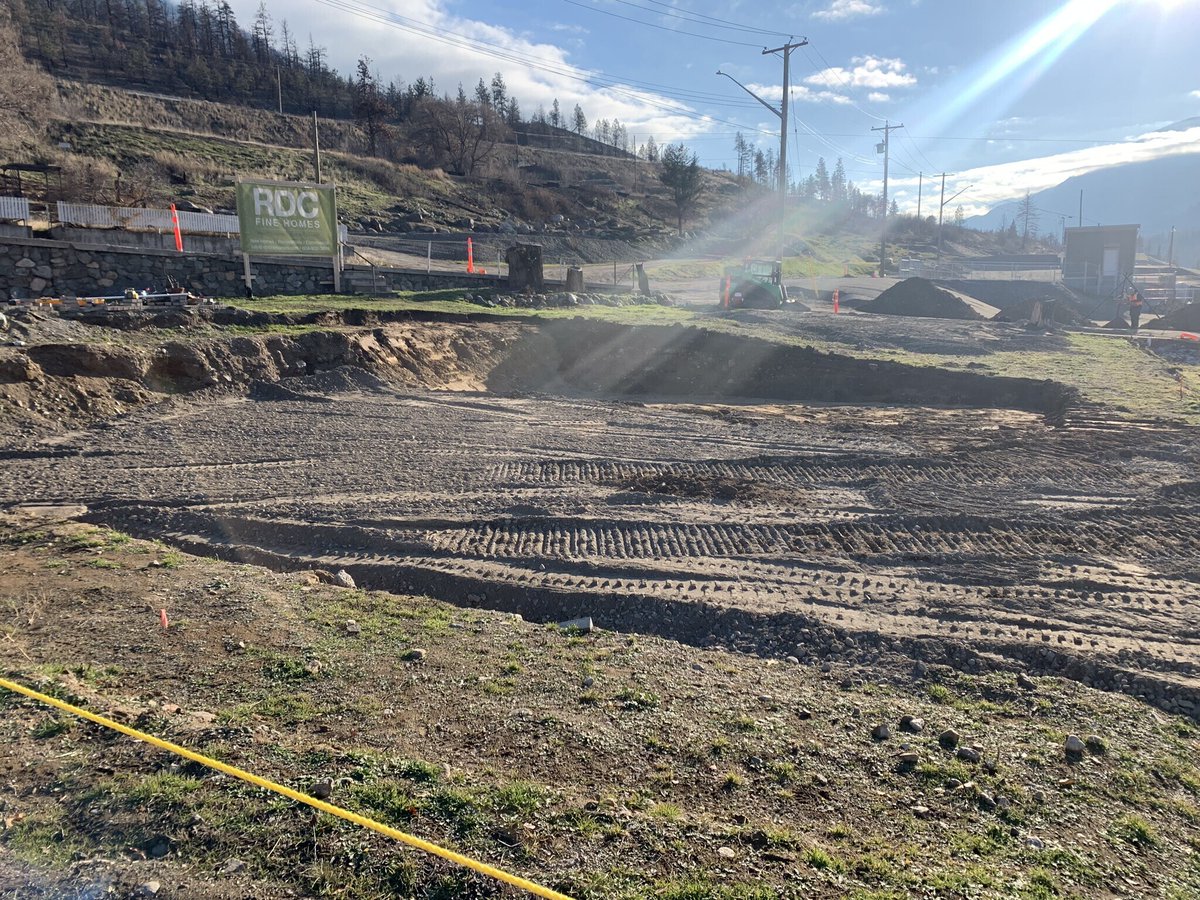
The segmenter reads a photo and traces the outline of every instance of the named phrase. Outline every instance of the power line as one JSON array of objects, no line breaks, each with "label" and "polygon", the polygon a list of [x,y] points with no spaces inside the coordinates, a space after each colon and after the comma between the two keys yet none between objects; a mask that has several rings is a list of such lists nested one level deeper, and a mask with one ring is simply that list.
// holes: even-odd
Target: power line
[{"label": "power line", "polygon": [[[690,12],[690,15],[732,28],[739,28],[745,30],[752,30],[771,35],[784,36],[784,32],[762,30],[740,25],[731,21],[699,13]],[[669,10],[676,10],[677,8],[661,0],[646,0],[656,6],[663,7]]]},{"label": "power line", "polygon": [[598,8],[592,5],[574,0],[563,0],[565,3],[636,24],[669,32],[673,34],[690,36],[716,42],[738,46],[753,47],[759,48],[762,44],[755,44],[680,30],[630,17],[611,11]]},{"label": "power line", "polygon": [[[818,70],[810,58],[809,65],[813,67],[815,74],[820,75],[824,75],[828,73],[834,73],[845,91],[849,94],[852,90],[851,85],[843,79],[839,73],[839,68],[831,65],[815,47],[813,50],[825,66],[825,70]],[[879,121],[886,121],[885,117],[880,117],[863,109],[854,102],[850,97],[846,97],[850,105],[867,117]],[[829,86],[827,80],[825,85]]]},{"label": "power line", "polygon": [[[515,62],[551,73],[583,80],[596,86],[615,86],[646,87],[669,97],[676,97],[692,102],[703,102],[747,108],[753,105],[722,95],[676,88],[658,83],[610,76],[597,70],[589,70],[576,67],[564,68],[554,61],[536,57],[514,56],[514,51],[491,42],[473,38],[394,13],[361,0],[316,0],[326,5],[332,6],[378,23],[420,35],[442,43],[470,50],[502,60]],[[580,73],[586,74],[588,78],[581,78]]]},{"label": "power line", "polygon": [[772,31],[743,25],[712,17],[677,9],[664,3],[656,3],[665,8],[661,10],[655,10],[627,0],[614,0],[618,3],[658,15],[663,15],[706,26],[723,28],[729,30],[753,33],[772,36],[783,36],[782,32]]},{"label": "power line", "polygon": [[[442,29],[364,4],[357,5],[347,0],[314,0],[319,3],[368,20],[414,34],[442,44],[472,51],[481,55],[544,71],[597,87],[669,113],[699,121],[726,124],[752,133],[769,134],[762,129],[704,114],[700,114],[684,106],[673,105],[638,92],[636,88],[628,88],[621,86],[628,81],[635,85],[640,82],[622,79],[596,71],[567,69],[525,56],[521,56],[489,42],[477,40]],[[406,25],[394,19],[415,23]],[[363,5],[376,12],[364,10]],[[672,99],[668,94],[664,99],[668,101]]]}]

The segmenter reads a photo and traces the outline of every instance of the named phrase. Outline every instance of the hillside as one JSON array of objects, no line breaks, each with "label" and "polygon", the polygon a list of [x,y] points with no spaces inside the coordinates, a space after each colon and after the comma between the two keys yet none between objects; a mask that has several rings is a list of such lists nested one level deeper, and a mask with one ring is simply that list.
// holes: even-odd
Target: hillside
[{"label": "hillside", "polygon": [[[1054,187],[1032,194],[1033,203],[1042,210],[1041,227],[1042,232],[1058,232],[1061,226],[1060,216],[1047,212],[1052,210],[1068,216],[1068,226],[1077,217],[1081,190],[1084,198],[1084,225],[1139,223],[1146,251],[1165,257],[1168,247],[1168,235],[1173,226],[1176,230],[1175,260],[1185,265],[1200,264],[1200,196],[1190,187],[1200,183],[1200,144],[1195,152],[1148,161],[1114,166],[1071,178]],[[996,230],[1013,219],[1015,206],[1009,202],[986,214],[968,219],[967,224],[975,229]],[[1200,119],[1190,119],[1164,130],[1183,131],[1194,129],[1200,134]]]}]

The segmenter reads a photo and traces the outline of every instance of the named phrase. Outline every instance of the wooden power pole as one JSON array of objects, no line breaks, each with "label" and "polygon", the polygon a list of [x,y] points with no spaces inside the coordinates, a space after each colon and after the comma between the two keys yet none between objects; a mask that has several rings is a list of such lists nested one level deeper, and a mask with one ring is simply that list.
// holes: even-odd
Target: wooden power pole
[{"label": "wooden power pole", "polygon": [[888,204],[888,186],[890,151],[890,131],[904,128],[903,124],[892,126],[885,119],[885,126],[872,128],[873,132],[883,131],[885,139],[878,149],[884,156],[884,169],[882,203],[882,224],[880,266],[880,278],[886,274],[886,235]]}]

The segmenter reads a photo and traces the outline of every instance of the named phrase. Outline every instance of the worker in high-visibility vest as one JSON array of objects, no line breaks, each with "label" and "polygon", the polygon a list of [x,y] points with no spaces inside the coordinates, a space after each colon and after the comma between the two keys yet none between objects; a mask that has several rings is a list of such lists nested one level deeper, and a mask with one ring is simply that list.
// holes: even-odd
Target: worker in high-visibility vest
[{"label": "worker in high-visibility vest", "polygon": [[1135,289],[1128,295],[1129,314],[1131,329],[1136,332],[1139,328],[1140,317],[1143,305],[1143,298],[1139,291]]}]

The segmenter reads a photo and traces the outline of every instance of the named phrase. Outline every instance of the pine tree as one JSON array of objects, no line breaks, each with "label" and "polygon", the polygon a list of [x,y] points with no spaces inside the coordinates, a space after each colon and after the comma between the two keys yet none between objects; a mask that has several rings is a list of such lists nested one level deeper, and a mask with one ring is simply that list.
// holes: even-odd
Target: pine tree
[{"label": "pine tree", "polygon": [[574,108],[573,117],[573,129],[576,134],[581,136],[586,132],[588,125],[586,117],[580,105],[576,104]]},{"label": "pine tree", "polygon": [[556,128],[562,127],[562,116],[558,99],[554,98],[549,116],[549,124]]},{"label": "pine tree", "polygon": [[831,200],[836,203],[844,203],[847,199],[847,179],[843,161],[839,156],[831,180]]},{"label": "pine tree", "polygon": [[660,175],[661,182],[671,189],[676,208],[678,229],[682,234],[684,217],[693,211],[703,189],[702,176],[696,153],[689,153],[683,144],[668,145],[662,155],[662,171]]},{"label": "pine tree", "polygon": [[817,195],[818,199],[824,202],[828,202],[831,198],[832,185],[831,181],[824,158],[822,156],[818,161],[815,172]]},{"label": "pine tree", "polygon": [[494,75],[491,81],[491,104],[493,109],[502,116],[505,114],[506,106],[508,101],[507,88],[503,77],[501,73],[497,71]]}]

